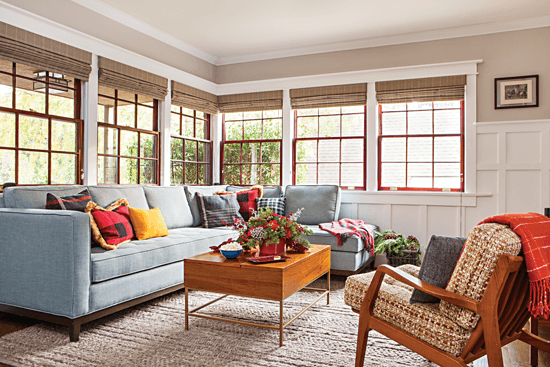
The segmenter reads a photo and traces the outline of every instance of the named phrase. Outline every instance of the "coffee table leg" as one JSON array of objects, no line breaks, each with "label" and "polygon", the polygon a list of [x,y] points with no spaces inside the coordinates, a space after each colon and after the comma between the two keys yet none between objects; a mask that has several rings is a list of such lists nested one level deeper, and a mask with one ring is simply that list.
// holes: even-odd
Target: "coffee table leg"
[{"label": "coffee table leg", "polygon": [[185,287],[185,330],[188,330],[188,289],[189,288]]},{"label": "coffee table leg", "polygon": [[328,289],[327,298],[327,305],[329,304],[330,300],[330,269],[327,274],[327,291]]},{"label": "coffee table leg", "polygon": [[284,326],[283,319],[283,300],[281,300],[280,303],[280,328],[279,326],[280,332],[280,347],[284,346],[283,345],[283,324]]}]

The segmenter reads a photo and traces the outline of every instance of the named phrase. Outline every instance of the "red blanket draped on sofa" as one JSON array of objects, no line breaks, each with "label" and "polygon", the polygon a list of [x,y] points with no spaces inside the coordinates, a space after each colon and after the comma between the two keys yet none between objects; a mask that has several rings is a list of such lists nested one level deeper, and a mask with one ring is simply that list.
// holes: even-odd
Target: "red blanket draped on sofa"
[{"label": "red blanket draped on sofa", "polygon": [[337,245],[342,247],[342,237],[347,238],[353,235],[360,237],[365,243],[365,245],[371,255],[374,256],[374,238],[372,229],[367,226],[365,222],[361,220],[341,219],[342,220],[325,223],[318,224],[320,228],[336,236],[338,241]]},{"label": "red blanket draped on sofa", "polygon": [[506,214],[498,215],[487,218],[479,223],[490,223],[494,222],[507,225],[521,238],[522,246],[527,269],[530,281],[530,302],[529,309],[532,315],[537,318],[541,316],[547,319],[550,315],[550,218],[537,213],[520,213],[518,214]]}]

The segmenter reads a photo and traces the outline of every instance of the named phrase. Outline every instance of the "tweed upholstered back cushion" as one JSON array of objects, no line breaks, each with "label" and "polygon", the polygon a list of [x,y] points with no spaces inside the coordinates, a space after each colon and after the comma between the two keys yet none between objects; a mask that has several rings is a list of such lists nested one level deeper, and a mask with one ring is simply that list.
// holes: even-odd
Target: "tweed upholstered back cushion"
[{"label": "tweed upholstered back cushion", "polygon": [[[507,226],[495,223],[489,223],[476,226],[470,231],[467,241],[447,286],[446,290],[456,293],[477,301],[481,301],[498,260],[500,256],[506,254],[517,256],[521,250],[521,239]],[[472,311],[451,304],[445,301],[440,302],[440,312],[453,320],[459,325],[468,330],[474,329],[479,319],[479,315]]]}]

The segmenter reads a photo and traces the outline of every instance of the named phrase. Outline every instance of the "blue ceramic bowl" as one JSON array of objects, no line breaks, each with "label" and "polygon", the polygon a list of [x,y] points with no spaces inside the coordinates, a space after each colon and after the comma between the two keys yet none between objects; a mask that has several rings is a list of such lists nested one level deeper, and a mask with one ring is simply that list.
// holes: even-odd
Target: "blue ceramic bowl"
[{"label": "blue ceramic bowl", "polygon": [[220,249],[221,254],[227,259],[232,259],[236,258],[240,255],[243,250],[234,250],[230,251],[226,250],[222,250]]}]

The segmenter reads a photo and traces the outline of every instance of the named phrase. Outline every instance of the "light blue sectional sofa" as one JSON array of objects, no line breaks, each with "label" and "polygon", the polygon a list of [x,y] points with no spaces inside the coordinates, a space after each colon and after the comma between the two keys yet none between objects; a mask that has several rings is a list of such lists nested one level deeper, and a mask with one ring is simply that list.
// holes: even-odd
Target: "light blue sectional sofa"
[{"label": "light blue sectional sofa", "polygon": [[[223,185],[204,187],[97,186],[87,187],[94,201],[104,207],[120,198],[126,198],[130,206],[142,209],[159,207],[168,226],[170,236],[126,243],[111,252],[92,245],[89,215],[81,212],[44,209],[47,192],[62,196],[75,194],[83,190],[86,186],[9,187],[0,197],[0,311],[16,314],[68,326],[71,342],[79,339],[80,325],[120,310],[174,291],[183,288],[183,259],[209,251],[209,247],[237,236],[238,232],[226,227],[209,229],[198,227],[198,209],[193,199],[194,193],[211,194],[219,190],[235,191],[240,188]],[[340,189],[336,186],[316,186],[290,186],[286,187],[287,213],[305,207],[300,221],[315,232],[309,239],[312,243],[332,245],[332,269],[353,272],[364,266],[370,258],[360,239],[351,237],[342,247],[336,246],[336,238],[318,228],[318,224],[339,219]],[[282,195],[281,187],[271,187],[264,190],[264,197],[276,197]]]}]

